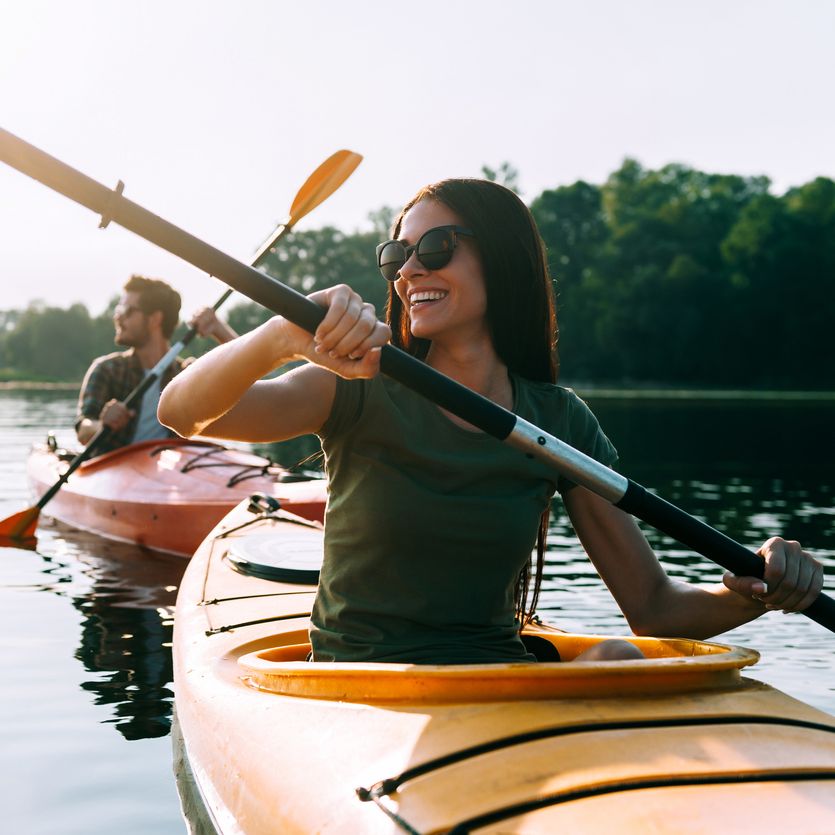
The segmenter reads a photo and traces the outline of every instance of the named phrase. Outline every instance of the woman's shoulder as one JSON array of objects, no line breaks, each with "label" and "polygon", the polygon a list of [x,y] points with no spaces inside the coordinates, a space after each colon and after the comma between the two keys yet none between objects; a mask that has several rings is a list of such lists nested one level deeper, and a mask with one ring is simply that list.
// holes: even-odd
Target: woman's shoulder
[{"label": "woman's shoulder", "polygon": [[513,376],[513,383],[515,391],[515,398],[520,408],[527,403],[539,405],[548,409],[559,408],[571,411],[578,410],[584,412],[588,410],[587,404],[572,388],[549,382],[532,380],[525,378]]},{"label": "woman's shoulder", "polygon": [[516,392],[516,410],[519,415],[537,425],[541,425],[545,430],[585,451],[600,444],[606,447],[605,458],[614,460],[616,454],[600,428],[599,422],[588,404],[571,388],[548,382],[527,380],[522,378],[513,378]]}]

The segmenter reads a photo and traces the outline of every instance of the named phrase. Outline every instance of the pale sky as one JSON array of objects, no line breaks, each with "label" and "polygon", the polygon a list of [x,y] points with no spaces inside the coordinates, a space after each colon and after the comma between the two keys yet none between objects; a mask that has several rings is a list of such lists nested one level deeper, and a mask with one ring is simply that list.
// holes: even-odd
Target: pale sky
[{"label": "pale sky", "polygon": [[[482,165],[508,161],[518,169],[524,198],[581,179],[599,183],[629,155],[649,168],[679,161],[707,171],[770,176],[776,194],[819,175],[835,177],[835,3],[824,0],[585,0],[579,3],[556,0],[422,0],[418,2],[151,0],[135,3],[76,0],[0,0],[0,125],[112,188],[121,178],[127,197],[244,261],[284,215],[306,176],[333,151],[344,147],[364,154],[365,160],[341,190],[301,222],[299,229],[333,224],[347,231],[368,226],[367,214],[383,205],[400,206],[423,184],[449,176],[478,176]],[[22,307],[36,297],[62,307],[79,300],[97,314],[132,272],[168,279],[184,296],[184,314],[217,298],[219,283],[114,224],[102,232],[95,215],[0,162],[0,309]]]}]

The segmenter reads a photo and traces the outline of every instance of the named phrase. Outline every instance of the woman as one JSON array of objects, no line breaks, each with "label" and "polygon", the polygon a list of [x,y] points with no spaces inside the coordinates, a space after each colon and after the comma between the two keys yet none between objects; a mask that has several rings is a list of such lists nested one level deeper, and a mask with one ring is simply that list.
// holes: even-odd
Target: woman
[{"label": "woman", "polygon": [[[275,441],[315,432],[321,437],[331,486],[325,533],[325,559],[312,616],[311,640],[314,660],[476,663],[534,660],[519,637],[519,625],[536,605],[550,498],[558,490],[580,540],[636,634],[675,635],[702,638],[723,632],[773,609],[799,610],[811,604],[822,587],[822,567],[795,543],[773,537],[759,550],[765,562],[765,580],[725,576],[723,585],[708,590],[670,580],[632,518],[587,490],[556,477],[550,468],[489,437],[378,373],[381,346],[390,340],[438,370],[610,466],[617,455],[586,405],[570,391],[556,386],[556,324],[552,287],[539,234],[528,210],[513,192],[487,180],[447,180],[422,189],[397,217],[392,240],[378,246],[378,266],[389,281],[388,326],[377,322],[374,310],[345,285],[311,294],[328,311],[313,337],[278,316],[256,330],[203,356],[168,386],[160,403],[159,419],[183,436],[201,434],[247,441]],[[632,647],[609,643],[586,658],[628,656]],[[538,539],[539,557],[531,604],[526,605],[532,548]],[[299,358],[310,362],[277,378],[261,381],[269,371]]]}]

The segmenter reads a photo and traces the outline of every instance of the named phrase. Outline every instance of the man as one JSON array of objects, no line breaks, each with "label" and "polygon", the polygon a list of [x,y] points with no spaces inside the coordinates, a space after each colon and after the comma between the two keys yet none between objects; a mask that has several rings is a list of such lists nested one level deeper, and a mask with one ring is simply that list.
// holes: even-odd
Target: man
[{"label": "man", "polygon": [[[160,392],[183,366],[183,361],[178,358],[146,392],[138,409],[128,409],[123,402],[170,348],[170,339],[178,323],[181,302],[180,295],[164,281],[134,275],[125,284],[119,301],[114,311],[115,343],[128,349],[101,357],[93,361],[85,376],[79,398],[76,432],[79,442],[86,445],[103,426],[110,427],[111,434],[95,451],[100,454],[139,441],[172,437],[173,433],[157,421],[156,415]],[[228,341],[236,336],[235,332],[215,316],[209,308],[198,312],[192,321],[201,335],[210,335],[219,342]]]}]

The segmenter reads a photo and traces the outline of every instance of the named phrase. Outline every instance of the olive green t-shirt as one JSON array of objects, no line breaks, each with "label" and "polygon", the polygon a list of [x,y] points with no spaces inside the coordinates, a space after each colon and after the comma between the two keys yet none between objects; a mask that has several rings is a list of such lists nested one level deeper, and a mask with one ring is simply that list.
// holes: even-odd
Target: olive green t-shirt
[{"label": "olive green t-shirt", "polygon": [[[481,432],[465,430],[449,420],[436,405],[394,381],[380,375],[372,380],[338,381],[332,413],[320,433],[330,487],[325,526],[325,555],[312,616],[311,641],[315,661],[381,661],[415,663],[491,663],[533,660],[519,638],[514,602],[516,581],[535,545],[539,520],[553,493],[572,487],[545,464]],[[515,413],[607,465],[615,463],[616,452],[585,403],[569,389],[513,377]]]}]

